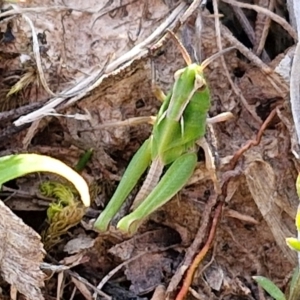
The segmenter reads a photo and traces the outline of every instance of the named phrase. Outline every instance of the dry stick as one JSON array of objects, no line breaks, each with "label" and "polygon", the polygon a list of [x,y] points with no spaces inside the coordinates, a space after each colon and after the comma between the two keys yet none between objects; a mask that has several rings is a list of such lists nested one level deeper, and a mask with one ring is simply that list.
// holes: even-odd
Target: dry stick
[{"label": "dry stick", "polygon": [[[238,50],[252,62],[257,66],[262,69],[262,71],[267,75],[267,78],[272,85],[275,90],[280,94],[288,90],[287,85],[282,82],[278,80],[278,76],[274,75],[274,71],[264,63],[248,49],[241,43],[238,41],[230,34],[225,30],[223,35],[236,46]],[[256,5],[252,5],[238,2],[233,0],[221,0],[224,2],[236,6],[255,10],[259,13],[264,13],[274,21],[281,25],[296,41],[297,39],[297,35],[295,30],[288,24],[286,20],[280,17],[267,9],[260,7]]]},{"label": "dry stick", "polygon": [[[87,95],[86,94],[98,87],[104,79],[112,75],[116,72],[125,69],[132,64],[133,60],[140,60],[147,57],[149,54],[149,45],[156,42],[157,39],[164,33],[167,28],[177,28],[193,13],[192,8],[196,9],[195,4],[200,0],[192,2],[194,3],[187,8],[187,3],[182,2],[178,5],[160,26],[154,30],[154,32],[143,41],[134,47],[129,51],[109,64],[106,69],[106,73],[90,86],[89,83],[93,81],[98,75],[97,71],[87,78],[83,79],[75,86],[63,92],[71,93],[76,92],[86,86],[89,85],[86,89],[78,95],[70,99],[62,108],[66,108]],[[20,118],[14,122],[14,125],[19,126],[25,123],[32,122],[42,117],[49,112],[50,112],[66,99],[59,97],[51,99],[42,109],[40,109]]]},{"label": "dry stick", "polygon": [[[191,272],[192,265],[191,263],[193,255],[197,250],[197,246],[199,247],[202,242],[209,220],[209,216],[211,211],[217,200],[217,196],[213,194],[213,198],[210,198],[205,208],[203,215],[203,220],[201,226],[198,231],[193,243],[187,251],[184,263],[180,270],[176,272],[171,281],[167,290],[167,293],[171,293],[179,283],[183,274],[186,270],[188,265],[191,265],[187,273]],[[226,195],[227,184],[228,184],[230,178],[239,174],[234,169],[238,160],[242,155],[246,151],[252,146],[258,145],[260,143],[262,135],[268,125],[276,114],[277,110],[280,106],[277,106],[270,114],[261,127],[257,135],[256,140],[250,140],[246,145],[241,148],[236,152],[231,160],[230,165],[230,169],[225,174],[225,179],[223,180],[222,193],[224,195]],[[186,279],[185,281],[188,288],[191,283],[190,279]],[[203,254],[203,248],[197,256],[198,258],[201,252]],[[201,261],[202,257],[199,262],[197,259],[198,265]],[[220,202],[220,205],[222,209],[222,202]],[[175,300],[183,299],[184,298],[179,298]],[[204,253],[206,254],[209,249]],[[193,265],[196,260],[195,258]],[[186,290],[186,287],[183,289]]]},{"label": "dry stick", "polygon": [[210,196],[208,201],[205,207],[201,221],[201,224],[195,237],[193,242],[186,252],[184,260],[182,264],[176,271],[171,280],[167,289],[167,294],[170,294],[175,291],[177,287],[182,279],[182,277],[186,271],[192,263],[195,253],[197,253],[200,246],[202,244],[205,237],[211,214],[211,213],[217,202],[217,196],[218,195],[214,194]]},{"label": "dry stick", "polygon": [[75,278],[84,284],[88,287],[92,289],[95,293],[96,294],[102,297],[103,297],[108,300],[112,300],[112,297],[108,295],[102,291],[96,288],[84,278],[82,277],[78,274],[77,273],[70,270],[66,270],[67,273],[71,276]]},{"label": "dry stick", "polygon": [[[110,278],[114,275],[126,265],[127,265],[131,262],[134,261],[142,256],[146,254],[149,254],[149,252],[143,252],[127,260],[120,264],[112,270],[104,277],[102,278],[101,282],[97,285],[97,289],[100,290],[102,289],[104,285],[108,282]],[[95,292],[92,298],[96,300],[97,299],[97,295]]]},{"label": "dry stick", "polygon": [[[267,37],[269,32],[271,21],[270,17],[266,17],[265,20],[265,21],[261,35],[259,42],[256,46],[255,49],[256,47],[255,53],[259,56],[260,56],[264,48]],[[275,5],[274,0],[270,0],[268,9],[271,11],[273,11]]]},{"label": "dry stick", "polygon": [[[50,88],[47,83],[43,69],[41,59],[39,42],[38,41],[37,34],[33,23],[30,18],[26,15],[22,13],[22,16],[29,25],[32,33],[32,35],[33,51],[36,62],[36,64],[40,81],[42,85],[46,92],[52,96],[57,97],[55,96],[65,97],[69,97],[72,95],[55,94]],[[13,9],[14,7],[14,12],[16,13],[18,12],[18,8],[16,5],[12,5]]]},{"label": "dry stick", "polygon": [[125,119],[127,120],[113,122],[105,123],[97,125],[91,128],[85,129],[81,129],[77,131],[79,132],[85,132],[103,129],[105,128],[123,126],[133,126],[147,123],[153,125],[156,119],[156,117],[152,116],[147,116],[143,117],[136,117]]},{"label": "dry stick", "polygon": [[162,284],[158,285],[155,289],[154,294],[152,296],[151,300],[165,300],[165,293],[166,289],[164,285]]},{"label": "dry stick", "polygon": [[[235,94],[240,98],[242,103],[247,110],[258,123],[259,124],[263,123],[253,108],[250,106],[240,90],[234,83],[232,80],[226,64],[225,59],[222,55],[221,57],[221,62],[227,78]],[[215,20],[215,25],[216,35],[218,50],[222,51],[221,33],[220,28],[220,23],[218,15],[219,14],[218,9],[218,5],[217,0],[213,0],[213,4]]]},{"label": "dry stick", "polygon": [[26,114],[29,113],[35,109],[37,109],[41,107],[45,101],[38,101],[40,102],[36,102],[32,103],[19,107],[15,109],[12,109],[8,111],[0,112],[0,121],[2,126],[7,122],[13,119],[15,119],[22,115],[22,114]]},{"label": "dry stick", "polygon": [[267,9],[264,8],[257,5],[247,4],[248,3],[243,3],[233,0],[222,0],[223,2],[236,6],[243,8],[255,10],[257,13],[261,13],[264,14],[269,17],[275,22],[282,26],[291,36],[296,42],[298,38],[296,31],[292,28],[292,27],[286,20]]},{"label": "dry stick", "polygon": [[207,239],[206,243],[199,253],[198,253],[190,267],[183,282],[181,289],[176,298],[176,300],[183,300],[187,294],[189,290],[189,288],[192,282],[194,274],[198,267],[200,263],[211,247],[215,236],[217,227],[218,221],[221,215],[222,210],[223,202],[220,202],[216,208],[214,218],[213,218],[211,227],[208,239]]},{"label": "dry stick", "polygon": [[[272,85],[275,90],[280,94],[289,90],[287,84],[279,79],[278,75],[274,74],[274,70],[263,62],[254,54],[246,47],[233,36],[231,32],[225,27],[222,33],[225,38],[229,41],[247,58],[255,65],[263,71],[267,75],[266,79],[267,78]],[[280,24],[286,22],[283,18],[279,17],[273,13],[268,10],[264,9],[263,12],[267,14],[271,13],[270,17],[275,16],[277,21],[278,18],[282,20],[278,23]],[[233,0],[222,0],[222,1],[230,4],[239,6],[241,3],[237,2]],[[246,8],[253,9],[258,6],[250,5]]]},{"label": "dry stick", "polygon": [[[73,271],[72,271],[65,266],[62,267],[64,267],[68,269],[63,269],[63,273],[64,272],[80,281],[88,287],[90,288],[96,293],[100,296],[103,297],[108,300],[112,300],[112,297],[111,297],[102,291],[97,289],[95,286],[90,283],[84,278],[80,276],[80,275]],[[56,264],[62,266],[58,261],[54,258],[48,254],[47,253],[47,258],[49,258],[51,262]]]},{"label": "dry stick", "polygon": [[94,7],[90,10],[86,9],[81,9],[65,6],[61,6],[41,7],[35,7],[21,8],[14,5],[13,9],[8,10],[3,12],[0,14],[0,18],[1,20],[7,17],[19,14],[28,13],[46,13],[52,11],[70,11],[68,10],[82,12],[93,14],[95,13]]},{"label": "dry stick", "polygon": [[278,93],[282,95],[284,93],[288,91],[288,87],[287,83],[280,80],[279,79],[279,75],[273,71],[273,69],[268,66],[239,41],[225,28],[226,29],[222,32],[224,37],[229,41],[248,59],[255,65],[265,74],[267,79],[271,83],[273,87]]},{"label": "dry stick", "polygon": [[230,169],[232,170],[234,169],[236,165],[238,160],[245,151],[247,151],[250,147],[259,145],[260,142],[263,134],[265,130],[271,121],[277,113],[277,109],[282,106],[276,106],[271,112],[268,117],[264,122],[261,127],[257,135],[255,140],[250,140],[242,147],[236,152],[231,160],[230,165]]},{"label": "dry stick", "polygon": [[[300,41],[298,41],[296,48],[291,71],[290,86],[290,97],[291,107],[293,118],[298,139],[298,145],[300,142],[300,74],[299,70],[300,66]],[[300,35],[300,8],[299,4],[294,3],[294,14],[298,32],[299,37]]]},{"label": "dry stick", "polygon": [[29,25],[31,29],[32,35],[33,48],[33,52],[35,57],[36,63],[37,68],[40,81],[45,91],[52,96],[56,96],[57,95],[53,92],[52,92],[47,83],[44,72],[42,66],[41,58],[40,53],[40,49],[36,31],[34,26],[30,18],[27,16],[23,14],[23,18],[26,20]]},{"label": "dry stick", "polygon": [[[255,33],[252,26],[249,21],[245,15],[245,14],[241,8],[235,6],[231,7],[233,8],[234,13],[250,41],[254,46],[255,42]],[[263,49],[262,55],[262,59],[266,62],[272,61],[271,60],[269,56],[265,50]]]},{"label": "dry stick", "polygon": [[181,18],[180,20],[181,24],[185,23],[193,13],[197,10],[200,5],[202,1],[203,0],[194,0],[192,3]]}]

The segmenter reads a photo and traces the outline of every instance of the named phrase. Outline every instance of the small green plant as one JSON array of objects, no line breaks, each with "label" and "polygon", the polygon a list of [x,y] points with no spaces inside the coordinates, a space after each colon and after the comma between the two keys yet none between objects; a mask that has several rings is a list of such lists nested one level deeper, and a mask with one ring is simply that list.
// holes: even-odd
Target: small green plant
[{"label": "small green plant", "polygon": [[61,236],[67,233],[70,228],[77,225],[81,221],[83,216],[84,216],[85,210],[81,202],[78,201],[78,195],[75,190],[68,186],[68,185],[53,181],[46,181],[41,183],[39,188],[41,192],[44,196],[52,197],[57,200],[50,204],[47,210],[47,220],[48,226],[41,234],[45,249],[50,250],[54,245],[58,244],[61,240]]},{"label": "small green plant", "polygon": [[[295,224],[297,229],[297,237],[290,237],[286,238],[286,242],[289,247],[293,250],[297,251],[298,255],[298,265],[295,269],[291,280],[289,290],[286,296],[272,281],[265,277],[261,276],[253,276],[253,279],[270,295],[277,300],[300,300],[300,278],[299,274],[300,260],[300,205],[299,203],[295,220]],[[296,185],[297,195],[300,200],[300,173],[297,178]]]}]

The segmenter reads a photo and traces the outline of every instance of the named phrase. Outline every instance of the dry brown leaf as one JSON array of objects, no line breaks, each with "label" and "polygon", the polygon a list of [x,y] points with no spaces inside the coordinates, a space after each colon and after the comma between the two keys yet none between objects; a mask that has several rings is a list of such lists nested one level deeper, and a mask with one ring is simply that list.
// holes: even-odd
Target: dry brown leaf
[{"label": "dry brown leaf", "polygon": [[0,266],[1,274],[6,281],[17,288],[18,291],[23,294],[29,299],[41,300],[44,299],[40,288],[44,286],[44,274],[40,269],[40,263],[42,262],[44,255],[43,245],[40,241],[40,237],[34,230],[29,227],[7,207],[0,200],[0,238],[1,242],[0,251]]},{"label": "dry brown leaf", "polygon": [[94,247],[95,240],[88,236],[84,234],[80,234],[79,236],[67,242],[67,243],[64,248],[64,251],[68,253],[68,254],[72,254],[79,253],[86,249],[91,248],[93,245]]},{"label": "dry brown leaf", "polygon": [[125,274],[127,279],[131,281],[131,285],[130,290],[138,295],[147,293],[155,289],[160,284],[163,282],[164,274],[172,274],[172,269],[176,263],[175,259],[172,254],[166,251],[158,251],[161,249],[178,243],[179,237],[177,233],[168,228],[150,231],[116,245],[109,250],[109,253],[115,255],[123,260],[127,260],[134,259],[125,266]]},{"label": "dry brown leaf", "polygon": [[90,300],[94,299],[93,298],[91,293],[88,289],[85,284],[73,277],[71,278],[73,282],[79,291],[81,292],[85,299]]},{"label": "dry brown leaf", "polygon": [[152,300],[164,300],[165,298],[165,293],[166,289],[164,285],[158,285],[156,288],[154,293],[151,299]]},{"label": "dry brown leaf", "polygon": [[286,256],[290,262],[295,263],[296,259],[296,254],[292,250],[288,248],[285,242],[285,238],[293,235],[286,226],[282,219],[282,211],[280,207],[281,200],[279,194],[275,193],[276,189],[276,177],[272,168],[268,163],[262,160],[256,160],[249,164],[249,165],[246,169],[245,173],[248,186],[254,200],[263,217],[264,218],[273,234],[275,240],[282,251]]},{"label": "dry brown leaf", "polygon": [[205,279],[207,283],[213,290],[220,291],[223,283],[224,277],[224,272],[222,268],[217,263],[213,262],[213,264],[209,266],[208,267],[208,268],[204,270],[204,273]]},{"label": "dry brown leaf", "polygon": [[126,266],[125,274],[128,280],[132,281],[131,282],[130,290],[134,292],[135,294],[140,295],[147,293],[155,289],[157,285],[161,284],[164,280],[164,276],[170,276],[172,273],[172,267],[174,263],[174,257],[167,253],[148,253],[134,261],[130,263]]}]

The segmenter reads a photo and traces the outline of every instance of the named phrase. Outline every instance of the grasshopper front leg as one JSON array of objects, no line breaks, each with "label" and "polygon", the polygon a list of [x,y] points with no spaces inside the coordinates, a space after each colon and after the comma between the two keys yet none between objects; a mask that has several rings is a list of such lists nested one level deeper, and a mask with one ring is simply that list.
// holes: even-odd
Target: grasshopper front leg
[{"label": "grasshopper front leg", "polygon": [[205,138],[204,137],[197,141],[197,143],[203,150],[205,154],[205,162],[206,168],[210,174],[211,180],[213,181],[214,185],[214,189],[217,194],[221,194],[221,189],[219,181],[216,174],[215,160],[211,150]]},{"label": "grasshopper front leg", "polygon": [[169,168],[156,186],[141,204],[131,213],[120,220],[117,226],[121,231],[128,232],[131,234],[135,233],[137,229],[143,220],[160,207],[166,203],[182,189],[188,181],[192,175],[196,166],[197,162],[197,157],[196,153],[186,153],[175,160]]},{"label": "grasshopper front leg", "polygon": [[[204,150],[205,154],[205,158],[206,168],[210,174],[210,176],[214,184],[214,189],[217,194],[221,194],[221,189],[219,181],[217,176],[215,163],[215,159],[209,146],[209,145],[204,137],[199,140],[196,143]],[[231,112],[224,112],[210,118],[207,118],[207,126],[210,127],[214,124],[217,123],[227,121],[235,117],[233,115]]]}]

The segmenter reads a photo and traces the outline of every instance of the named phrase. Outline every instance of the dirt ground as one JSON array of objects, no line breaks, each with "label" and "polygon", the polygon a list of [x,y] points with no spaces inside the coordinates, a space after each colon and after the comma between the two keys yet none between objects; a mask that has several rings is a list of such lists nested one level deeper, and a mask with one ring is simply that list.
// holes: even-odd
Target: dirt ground
[{"label": "dirt ground", "polygon": [[[218,1],[218,15],[213,16],[213,3],[209,0],[205,9],[188,10],[189,1],[98,1],[94,0],[44,1],[34,0],[13,5],[11,15],[1,17],[0,130],[0,155],[25,152],[44,154],[57,158],[74,167],[86,150],[93,149],[93,155],[81,173],[90,186],[92,205],[86,211],[78,205],[68,214],[62,215],[63,229],[55,240],[51,239],[46,218],[46,210],[53,197],[43,194],[39,186],[42,182],[50,180],[68,184],[55,176],[47,174],[32,174],[9,183],[1,191],[1,198],[10,209],[41,236],[46,252],[42,269],[47,274],[42,289],[44,299],[184,299],[177,296],[193,260],[206,243],[217,217],[218,223],[210,249],[196,269],[186,299],[271,299],[251,278],[255,275],[262,275],[271,279],[283,290],[287,289],[289,279],[297,261],[296,253],[286,247],[285,238],[295,236],[294,220],[298,203],[295,187],[298,167],[297,157],[298,149],[289,100],[289,77],[296,37],[295,31],[288,22],[289,17],[285,1],[242,1],[251,7],[241,8],[232,0]],[[98,124],[106,124],[136,117],[156,115],[161,103],[154,97],[151,86],[152,80],[166,92],[172,87],[175,71],[186,66],[178,46],[169,35],[161,41],[167,29],[174,30],[194,60],[201,61],[227,47],[234,46],[234,50],[215,60],[206,68],[205,75],[211,94],[210,118],[228,110],[235,116],[227,121],[209,126],[206,138],[216,156],[217,175],[223,187],[221,195],[217,196],[204,163],[204,153],[199,149],[197,169],[187,186],[173,199],[150,216],[133,237],[121,235],[115,228],[116,220],[127,214],[130,204],[124,205],[108,231],[100,234],[92,227],[93,222],[109,201],[132,156],[151,133],[151,124],[119,125],[101,129]],[[1,279],[0,299],[9,299],[10,286]],[[39,45],[38,56],[33,46],[35,36]],[[274,13],[267,16],[261,10],[262,6]],[[139,184],[132,194],[138,192]]]}]

